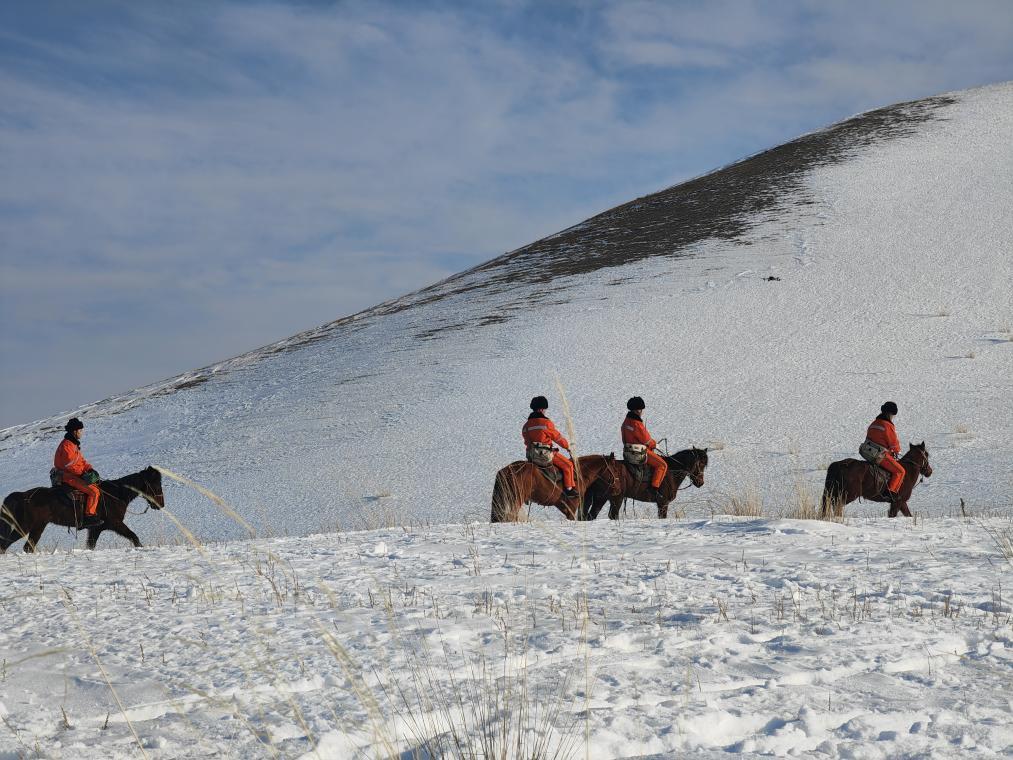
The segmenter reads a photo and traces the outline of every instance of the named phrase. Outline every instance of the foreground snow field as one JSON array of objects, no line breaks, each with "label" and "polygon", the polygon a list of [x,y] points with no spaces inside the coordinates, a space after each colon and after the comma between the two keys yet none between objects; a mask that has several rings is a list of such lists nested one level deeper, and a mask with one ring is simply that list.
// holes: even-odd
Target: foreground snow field
[{"label": "foreground snow field", "polygon": [[447,525],[230,543],[0,557],[5,582],[0,633],[0,758],[251,757],[405,757],[439,748],[453,756],[510,738],[551,757],[700,757],[792,755],[858,758],[1006,756],[1013,752],[1013,570],[989,534],[1011,528],[1009,519],[852,520],[847,523],[721,517],[709,520]]}]

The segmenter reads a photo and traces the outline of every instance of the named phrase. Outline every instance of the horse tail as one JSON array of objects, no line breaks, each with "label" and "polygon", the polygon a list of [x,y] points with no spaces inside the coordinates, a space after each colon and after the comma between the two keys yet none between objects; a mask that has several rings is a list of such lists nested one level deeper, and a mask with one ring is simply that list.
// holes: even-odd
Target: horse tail
[{"label": "horse tail", "polygon": [[495,480],[491,506],[491,522],[495,523],[500,522],[515,521],[517,517],[517,512],[523,500],[520,493],[518,473],[512,465],[500,470],[497,474]]},{"label": "horse tail", "polygon": [[821,502],[821,517],[825,518],[831,515],[840,516],[843,512],[843,508],[846,497],[846,474],[847,464],[843,461],[830,463],[827,472]]},{"label": "horse tail", "polygon": [[18,491],[8,495],[0,507],[0,553],[12,543],[23,537],[26,533],[21,527],[24,523],[25,516],[24,495]]}]

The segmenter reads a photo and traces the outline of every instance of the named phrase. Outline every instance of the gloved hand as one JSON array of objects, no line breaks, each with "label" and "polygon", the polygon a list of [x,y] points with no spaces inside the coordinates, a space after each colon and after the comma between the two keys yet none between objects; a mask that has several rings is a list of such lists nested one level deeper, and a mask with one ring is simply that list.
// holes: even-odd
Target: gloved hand
[{"label": "gloved hand", "polygon": [[82,477],[82,480],[89,484],[96,484],[100,482],[101,478],[96,470],[92,469],[85,472]]}]

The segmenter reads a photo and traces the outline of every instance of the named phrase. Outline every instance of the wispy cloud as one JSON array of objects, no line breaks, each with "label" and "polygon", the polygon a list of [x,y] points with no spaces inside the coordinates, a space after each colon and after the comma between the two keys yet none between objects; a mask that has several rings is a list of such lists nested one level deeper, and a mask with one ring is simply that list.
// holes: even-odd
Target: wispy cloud
[{"label": "wispy cloud", "polygon": [[434,5],[268,3],[89,5],[87,13],[74,3],[9,4],[0,10],[0,268],[1,426],[47,414],[245,350],[411,290],[575,222],[592,213],[868,107],[1013,77],[1013,7],[1004,2],[772,3],[729,2]]}]

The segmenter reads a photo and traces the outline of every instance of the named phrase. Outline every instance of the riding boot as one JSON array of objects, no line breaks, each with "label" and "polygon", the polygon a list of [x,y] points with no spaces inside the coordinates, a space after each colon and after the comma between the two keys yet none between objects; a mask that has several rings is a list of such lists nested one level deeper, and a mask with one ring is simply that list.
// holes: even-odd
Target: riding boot
[{"label": "riding boot", "polygon": [[573,487],[564,489],[562,493],[563,497],[567,499],[571,499],[575,498],[580,495],[576,489],[572,488]]},{"label": "riding boot", "polygon": [[657,502],[659,498],[659,490],[653,486],[647,485],[644,489],[645,496],[647,497],[647,501]]},{"label": "riding boot", "polygon": [[81,526],[83,528],[95,527],[103,523],[104,521],[98,514],[90,515],[82,515]]}]

